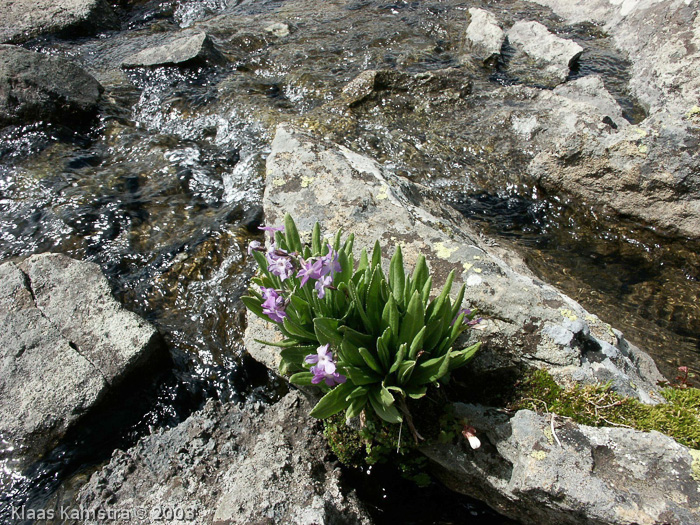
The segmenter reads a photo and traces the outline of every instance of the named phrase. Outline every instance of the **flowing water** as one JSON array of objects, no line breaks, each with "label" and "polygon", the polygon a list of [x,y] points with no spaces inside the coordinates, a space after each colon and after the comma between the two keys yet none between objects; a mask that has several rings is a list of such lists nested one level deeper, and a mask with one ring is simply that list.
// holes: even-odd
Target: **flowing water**
[{"label": "flowing water", "polygon": [[[503,94],[500,86],[517,83],[503,67],[488,71],[462,60],[463,37],[468,7],[486,7],[507,25],[521,19],[535,19],[587,48],[572,78],[599,72],[631,122],[644,118],[644,113],[626,91],[629,66],[603,33],[588,25],[568,26],[545,9],[518,0],[461,2],[453,0],[381,2],[377,0],[327,1],[320,11],[317,2],[302,0],[210,0],[140,2],[123,13],[123,30],[78,40],[39,39],[26,45],[33,50],[72,57],[94,74],[106,88],[97,121],[76,130],[46,124],[4,129],[0,136],[0,261],[52,250],[99,263],[123,304],[155,323],[168,342],[173,368],[157,380],[138,410],[114,424],[113,439],[105,442],[104,436],[74,436],[35,473],[16,482],[3,499],[44,498],[63,480],[86,475],[91,465],[105,460],[116,445],[124,446],[154,427],[175,424],[210,397],[235,401],[254,396],[273,400],[280,390],[264,370],[243,357],[241,296],[253,269],[244,250],[263,218],[261,208],[265,159],[276,123],[291,120],[371,157],[412,180],[426,184],[502,242],[514,245],[543,279],[552,282],[651,352],[667,376],[681,363],[699,369],[698,250],[691,243],[654,238],[642,225],[622,224],[523,184],[520,176],[535,152],[507,139],[496,116],[501,109],[521,104]],[[176,31],[192,26],[207,30],[228,60],[226,65],[119,70],[122,59]],[[349,110],[338,105],[343,87],[363,70],[385,71],[374,92]],[[467,503],[455,503],[455,516],[439,518],[442,523],[455,522]],[[274,23],[284,23],[286,29],[275,35]]]}]

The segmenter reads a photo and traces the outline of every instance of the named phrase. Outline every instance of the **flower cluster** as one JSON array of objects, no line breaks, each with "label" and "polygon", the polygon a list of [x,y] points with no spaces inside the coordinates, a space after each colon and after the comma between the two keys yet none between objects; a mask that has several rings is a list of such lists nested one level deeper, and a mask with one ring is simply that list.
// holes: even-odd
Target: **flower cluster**
[{"label": "flower cluster", "polygon": [[[370,410],[386,423],[401,423],[405,417],[411,427],[407,403],[426,396],[430,386],[448,379],[450,372],[465,365],[476,353],[481,344],[461,337],[466,330],[482,328],[476,311],[462,307],[466,288],[463,284],[454,298],[451,294],[455,271],[448,275],[441,292],[432,294],[432,277],[425,257],[419,256],[411,275],[405,272],[401,247],[396,246],[386,274],[382,262],[382,248],[377,240],[371,253],[364,247],[356,260],[353,254],[354,235],[349,235],[342,243],[340,231],[330,241],[322,238],[320,224],[314,224],[310,240],[303,243],[292,217],[286,214],[283,226],[262,227],[268,237],[264,243],[253,241],[248,250],[260,267],[247,294],[241,299],[252,313],[276,324],[283,339],[263,343],[280,348],[280,372],[290,375],[290,382],[299,385],[317,385],[325,394],[310,413],[314,417],[325,419],[344,410],[347,420],[359,416],[366,410]],[[476,447],[475,431],[469,426],[463,435]]]},{"label": "flower cluster", "polygon": [[329,344],[325,344],[317,348],[317,353],[306,356],[305,363],[315,365],[310,368],[310,371],[313,375],[311,382],[317,384],[324,380],[327,386],[332,387],[338,384],[345,383],[346,377],[340,374],[336,370],[336,365],[333,359],[333,354],[329,350]]},{"label": "flower cluster", "polygon": [[[314,288],[319,299],[324,299],[327,289],[332,289],[334,274],[341,271],[338,253],[328,244],[328,253],[323,256],[310,257],[305,259],[295,252],[291,253],[277,246],[275,238],[275,232],[284,232],[284,226],[263,226],[258,228],[268,233],[269,241],[267,248],[258,241],[253,241],[249,244],[248,251],[249,255],[255,252],[264,252],[268,273],[278,277],[282,283],[295,276],[300,279],[298,287],[304,287],[309,280],[315,281]],[[286,308],[289,302],[282,297],[281,292],[272,288],[261,287],[263,312],[274,322],[282,322],[286,316]]]}]

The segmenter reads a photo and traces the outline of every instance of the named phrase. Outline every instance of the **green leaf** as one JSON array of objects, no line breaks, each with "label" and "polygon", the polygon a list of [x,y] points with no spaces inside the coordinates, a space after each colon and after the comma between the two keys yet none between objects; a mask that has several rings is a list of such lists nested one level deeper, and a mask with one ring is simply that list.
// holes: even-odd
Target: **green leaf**
[{"label": "green leaf", "polygon": [[346,409],[350,405],[350,401],[346,398],[354,391],[355,386],[350,383],[344,383],[335,387],[320,400],[310,413],[311,416],[320,419],[324,419]]},{"label": "green leaf", "polygon": [[348,288],[350,295],[353,300],[356,310],[363,324],[365,330],[371,334],[375,334],[378,330],[378,326],[375,326],[373,321],[367,314],[358,295],[357,290],[354,284],[351,280],[348,284]]},{"label": "green leaf", "polygon": [[457,314],[461,308],[465,293],[465,285],[463,284],[460,289],[453,305],[450,317],[454,319]]},{"label": "green leaf", "polygon": [[419,399],[425,396],[427,392],[427,386],[423,385],[424,386],[417,386],[405,387],[405,391],[408,396],[413,399]]},{"label": "green leaf", "polygon": [[314,345],[300,345],[292,347],[283,348],[280,353],[282,359],[297,364],[301,365],[304,361],[305,357],[312,354],[316,354],[317,347]]},{"label": "green leaf", "polygon": [[391,343],[393,347],[397,345],[399,330],[400,316],[398,308],[393,296],[390,296],[384,307],[382,314],[380,329],[385,331],[387,327],[391,329],[392,339]]},{"label": "green leaf", "polygon": [[[314,317],[309,303],[301,298],[297,294],[293,293],[290,297],[291,305],[296,313],[299,320],[303,325],[311,324]],[[289,308],[287,311],[289,312]]]},{"label": "green leaf", "polygon": [[307,371],[308,372],[300,372],[292,375],[288,380],[292,383],[301,386],[305,386],[312,385],[312,381],[313,375],[312,373]]},{"label": "green leaf", "polygon": [[409,359],[416,359],[418,352],[422,349],[425,335],[427,330],[427,326],[423,326],[411,343],[408,354]]},{"label": "green leaf", "polygon": [[412,277],[413,284],[416,290],[422,291],[423,288],[429,276],[429,270],[424,256],[420,255],[413,272]]},{"label": "green leaf", "polygon": [[381,382],[383,377],[374,372],[368,368],[357,366],[343,366],[341,372],[349,378],[352,383],[359,386]]},{"label": "green leaf", "polygon": [[401,415],[393,404],[388,406],[382,403],[382,401],[379,392],[373,389],[369,394],[369,400],[374,410],[380,418],[389,423],[400,423],[402,419]]},{"label": "green leaf", "polygon": [[407,345],[403,343],[399,348],[394,361],[389,371],[389,375],[390,374],[396,371],[405,358],[407,354]]},{"label": "green leaf", "polygon": [[341,240],[342,229],[339,229],[336,234],[334,240],[333,244],[333,248],[336,252],[340,250],[340,246]]},{"label": "green leaf", "polygon": [[320,225],[317,221],[313,226],[312,233],[312,254],[315,256],[320,256],[322,248],[321,239],[321,232]]},{"label": "green leaf", "polygon": [[428,276],[427,280],[421,291],[421,298],[424,305],[426,305],[428,302],[431,290],[432,290],[432,276]]},{"label": "green leaf", "polygon": [[383,374],[384,372],[382,368],[375,358],[367,348],[359,347],[359,352],[362,357],[369,368],[378,373]]},{"label": "green leaf", "polygon": [[477,343],[469,347],[451,354],[451,358],[449,364],[449,370],[451,371],[461,367],[465,365],[468,361],[472,359],[481,346],[481,342],[477,342]]},{"label": "green leaf", "polygon": [[340,347],[340,360],[344,363],[349,365],[360,366],[364,366],[365,364],[364,360],[359,352],[359,347],[351,342],[347,337],[344,337]]},{"label": "green leaf", "polygon": [[347,253],[343,250],[338,251],[338,260],[341,266],[341,271],[335,274],[334,279],[336,286],[340,283],[347,283],[349,282],[353,272],[352,264],[349,259]]},{"label": "green leaf", "polygon": [[354,344],[358,347],[363,346],[367,347],[373,343],[374,339],[372,336],[355,330],[345,325],[341,325],[338,329],[339,333],[343,334],[343,338],[348,340]]},{"label": "green leaf", "polygon": [[284,218],[285,236],[286,244],[287,242],[288,251],[293,252],[301,253],[302,249],[302,245],[300,237],[295,223],[290,214],[286,213]]},{"label": "green leaf", "polygon": [[291,321],[289,316],[283,319],[283,326],[286,331],[293,336],[303,340],[313,341],[317,341],[317,336],[313,333],[303,327],[292,321]]},{"label": "green leaf", "polygon": [[348,399],[353,399],[367,395],[369,391],[369,387],[359,386],[348,396]]},{"label": "green leaf", "polygon": [[355,417],[359,416],[368,401],[368,396],[366,395],[358,398],[353,398],[350,405],[346,411],[345,417],[347,421]]},{"label": "green leaf", "polygon": [[357,272],[363,272],[369,267],[369,263],[368,256],[366,248],[362,248],[361,252],[360,253],[360,258],[358,264]]},{"label": "green leaf", "polygon": [[384,370],[389,368],[391,364],[391,353],[389,345],[391,344],[391,339],[392,337],[391,330],[388,326],[383,334],[378,338],[376,343],[378,356]]},{"label": "green leaf", "polygon": [[381,251],[381,247],[378,240],[375,243],[372,253],[372,261],[371,266],[376,269],[377,267],[381,268],[381,260],[382,256]]},{"label": "green leaf", "polygon": [[255,250],[251,252],[258,266],[261,271],[266,277],[270,278],[272,277],[268,269],[268,263],[263,252]]},{"label": "green leaf", "polygon": [[442,306],[448,298],[454,278],[455,273],[453,269],[448,276],[446,282],[440,295],[434,300],[430,304],[427,311],[427,323],[433,322],[440,313]]},{"label": "green leaf", "polygon": [[397,373],[397,377],[399,384],[404,385],[409,383],[412,373],[416,365],[416,360],[405,360],[399,365]]},{"label": "green leaf", "polygon": [[353,250],[354,242],[354,233],[350,233],[343,246],[342,251],[343,251],[348,254],[351,254]]},{"label": "green leaf", "polygon": [[392,293],[398,305],[402,308],[405,306],[404,300],[405,276],[404,270],[402,253],[400,245],[396,245],[396,250],[390,262],[389,283]]},{"label": "green leaf", "polygon": [[406,343],[411,343],[420,330],[425,326],[425,314],[422,301],[419,294],[416,290],[411,298],[406,310],[406,312],[401,322],[401,326],[398,340],[399,344]]},{"label": "green leaf", "polygon": [[339,320],[326,317],[319,317],[314,319],[314,327],[315,337],[321,345],[328,344],[335,348],[341,345],[343,338],[343,336],[338,332]]},{"label": "green leaf", "polygon": [[367,290],[365,306],[366,306],[366,312],[371,321],[373,326],[381,326],[381,320],[382,310],[384,303],[381,296],[382,283],[384,282],[384,276],[380,266],[374,268]]},{"label": "green leaf", "polygon": [[263,312],[260,299],[254,297],[246,296],[242,296],[241,299],[244,304],[250,312],[259,317],[265,320],[271,320]]},{"label": "green leaf", "polygon": [[443,376],[449,371],[449,362],[450,352],[448,351],[445,355],[422,362],[416,365],[416,366],[411,377],[411,384],[417,386],[423,385],[427,383],[431,383]]}]

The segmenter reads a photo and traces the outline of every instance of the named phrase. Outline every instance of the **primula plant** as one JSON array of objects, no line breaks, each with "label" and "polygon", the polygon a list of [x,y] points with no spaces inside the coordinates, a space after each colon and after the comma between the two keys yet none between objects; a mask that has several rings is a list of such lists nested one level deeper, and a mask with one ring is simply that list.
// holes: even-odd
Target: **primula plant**
[{"label": "primula plant", "polygon": [[399,245],[390,261],[388,280],[383,271],[381,249],[377,241],[370,256],[364,248],[356,261],[353,255],[353,234],[342,243],[339,231],[331,242],[323,240],[318,222],[313,228],[310,244],[303,244],[292,218],[286,214],[283,227],[262,227],[268,234],[266,246],[255,240],[248,248],[260,266],[247,295],[241,299],[250,311],[265,320],[275,323],[283,336],[282,342],[260,342],[281,348],[281,373],[291,374],[290,381],[298,385],[317,385],[325,394],[311,412],[312,417],[325,419],[344,410],[347,420],[359,415],[366,409],[371,409],[384,421],[391,423],[406,421],[413,428],[406,400],[425,397],[428,386],[446,377],[449,372],[466,364],[479,348],[480,343],[458,350],[453,348],[461,333],[478,322],[473,311],[461,308],[465,290],[463,285],[454,302],[449,298],[455,272],[450,273],[441,293],[431,300],[432,279],[424,256],[420,257],[411,275],[406,274]]}]

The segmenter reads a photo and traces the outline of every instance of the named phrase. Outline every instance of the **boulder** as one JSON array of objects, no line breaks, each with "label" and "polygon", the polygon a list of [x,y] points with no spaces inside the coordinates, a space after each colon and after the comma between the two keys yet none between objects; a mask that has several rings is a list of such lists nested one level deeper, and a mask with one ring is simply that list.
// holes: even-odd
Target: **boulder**
[{"label": "boulder", "polygon": [[9,45],[0,45],[0,125],[29,123],[36,121],[47,121],[60,122],[89,119],[94,116],[103,89],[99,82],[75,63],[60,57],[50,56]]},{"label": "boulder", "polygon": [[21,43],[41,35],[58,33],[76,35],[90,35],[104,29],[113,29],[119,27],[119,21],[109,2],[102,0],[13,0],[1,2],[0,7],[0,43]]},{"label": "boulder", "polygon": [[508,43],[515,49],[515,54],[510,58],[508,66],[509,74],[518,78],[523,82],[551,87],[558,85],[566,81],[571,67],[583,51],[582,47],[573,41],[561,38],[553,34],[543,25],[534,21],[518,21],[507,32]]},{"label": "boulder", "polygon": [[340,470],[328,457],[327,446],[318,421],[307,416],[311,406],[297,391],[270,406],[254,403],[241,406],[209,401],[204,408],[174,428],[149,435],[125,452],[115,451],[109,463],[91,477],[77,495],[75,504],[89,512],[102,509],[115,511],[124,507],[148,509],[147,513],[129,521],[135,524],[155,522],[163,511],[183,516],[182,522],[227,524],[254,523],[330,524],[334,523],[369,524],[371,520],[353,492],[349,492],[340,484]]},{"label": "boulder", "polygon": [[0,317],[4,329],[0,333],[0,408],[1,434],[20,451],[15,458],[20,466],[37,459],[52,448],[71,426],[99,402],[112,387],[153,354],[161,343],[156,329],[134,314],[123,309],[112,297],[108,283],[96,264],[77,261],[58,254],[46,254],[31,257],[19,265],[9,262],[0,265]]},{"label": "boulder", "polygon": [[220,61],[222,57],[216,49],[211,39],[206,33],[198,31],[186,31],[158,46],[145,49],[125,59],[122,63],[122,67],[126,68],[143,67],[151,67],[169,65],[189,65]]},{"label": "boulder", "polygon": [[[317,220],[328,233],[341,228],[346,234],[355,233],[355,249],[370,248],[378,238],[390,256],[395,245],[400,244],[408,267],[423,253],[434,274],[434,286],[440,287],[450,270],[456,270],[455,292],[464,282],[467,286],[467,301],[489,317],[480,338],[488,341],[487,349],[475,361],[475,366],[490,369],[525,363],[534,366],[546,366],[561,376],[576,375],[577,380],[594,383],[612,381],[618,391],[652,403],[656,397],[656,382],[662,379],[650,357],[626,341],[622,334],[582,308],[578,303],[532,276],[522,262],[504,263],[503,256],[514,262],[518,258],[511,253],[500,253],[479,240],[462,216],[433,199],[425,188],[394,176],[374,161],[340,146],[318,140],[289,125],[279,125],[268,157],[264,203],[267,225],[280,223],[286,211],[293,215],[300,231],[310,232]],[[269,365],[276,363],[274,353],[253,339],[271,340],[276,337],[272,324],[254,317],[248,321],[246,347],[253,357]]]},{"label": "boulder", "polygon": [[477,8],[469,8],[470,22],[466,30],[466,51],[473,56],[484,63],[494,63],[501,52],[501,48],[505,39],[505,34],[498,23],[496,17],[491,13],[485,10]]},{"label": "boulder", "polygon": [[690,525],[700,522],[700,494],[697,471],[700,460],[700,452],[690,450],[668,437],[657,432],[646,433],[624,428],[595,428],[576,424],[565,418],[538,415],[528,410],[521,410],[510,419],[497,411],[480,406],[457,403],[455,407],[455,414],[484,432],[480,434],[483,447],[472,451],[453,444],[436,444],[423,448],[423,452],[433,461],[437,475],[453,490],[481,498],[493,508],[526,524],[554,523],[564,525],[635,523],[639,525],[666,523]]},{"label": "boulder", "polygon": [[[302,235],[308,235],[317,220],[328,234],[341,227],[346,234],[354,233],[356,249],[370,248],[378,238],[388,258],[399,243],[409,268],[421,253],[426,256],[438,288],[450,270],[457,270],[456,287],[467,284],[466,306],[478,307],[485,320],[464,345],[479,339],[485,344],[469,366],[471,374],[489,373],[493,381],[501,381],[513,367],[546,367],[559,382],[611,383],[616,391],[649,402],[660,402],[655,385],[662,378],[650,357],[627,342],[621,334],[558,291],[533,277],[514,254],[477,238],[463,217],[445,208],[427,189],[395,176],[377,163],[346,148],[313,137],[290,125],[278,126],[267,163],[264,205],[268,225],[279,224],[285,212],[292,214]],[[660,434],[617,428],[590,428],[563,418],[518,411],[512,418],[499,409],[456,403],[456,413],[478,429],[484,445],[476,451],[452,444],[426,446],[424,453],[434,462],[435,472],[449,487],[484,501],[502,513],[526,523],[697,523],[698,486],[696,453]],[[255,341],[279,338],[272,324],[252,316],[247,326],[246,347],[253,357],[274,368],[278,364],[274,351]]]}]

